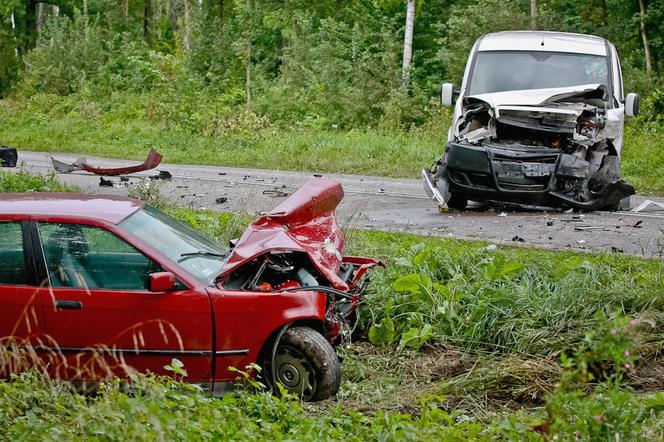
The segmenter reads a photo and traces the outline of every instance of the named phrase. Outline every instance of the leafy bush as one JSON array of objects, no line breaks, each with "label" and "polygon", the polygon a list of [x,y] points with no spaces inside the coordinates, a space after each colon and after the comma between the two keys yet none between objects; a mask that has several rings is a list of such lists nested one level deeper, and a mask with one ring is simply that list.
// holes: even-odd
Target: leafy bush
[{"label": "leafy bush", "polygon": [[30,373],[17,376],[10,382],[0,382],[0,430],[7,439],[72,440],[85,439],[124,440],[210,440],[403,440],[408,439],[461,441],[478,438],[483,427],[476,423],[455,423],[448,414],[433,404],[425,404],[419,417],[396,413],[378,415],[372,418],[353,412],[345,412],[339,409],[324,417],[307,416],[299,403],[290,396],[280,399],[268,393],[250,394],[242,389],[218,399],[212,398],[197,387],[181,383],[168,378],[133,376],[130,394],[125,391],[118,382],[105,385],[97,395],[86,397],[75,394],[63,386],[53,385]]},{"label": "leafy bush", "polygon": [[17,172],[0,172],[0,192],[59,192],[74,191],[75,189],[70,186],[62,184],[56,177],[55,173],[51,173],[47,175],[32,174],[22,169]]},{"label": "leafy bush", "polygon": [[644,280],[638,275],[639,267],[653,265],[647,262],[631,262],[626,269],[612,255],[602,255],[594,258],[568,254],[547,255],[533,250],[519,252],[473,246],[447,248],[432,242],[413,245],[408,254],[396,260],[385,281],[374,285],[374,290],[365,298],[369,313],[369,338],[376,344],[398,342],[416,349],[429,339],[452,343],[468,348],[477,348],[495,351],[547,355],[575,347],[583,338],[586,332],[601,323],[601,316],[612,317],[615,311],[631,314],[662,308],[664,300],[664,280]]}]

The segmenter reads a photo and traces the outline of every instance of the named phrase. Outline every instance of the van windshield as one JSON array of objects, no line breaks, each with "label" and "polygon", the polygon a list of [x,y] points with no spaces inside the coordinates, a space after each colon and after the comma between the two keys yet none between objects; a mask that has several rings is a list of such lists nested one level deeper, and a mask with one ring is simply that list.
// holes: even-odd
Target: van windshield
[{"label": "van windshield", "polygon": [[520,51],[485,51],[477,53],[475,63],[470,78],[467,95],[474,95],[515,90],[521,90],[565,87],[590,84],[603,84],[609,88],[608,64],[607,57],[595,55],[549,52]]}]

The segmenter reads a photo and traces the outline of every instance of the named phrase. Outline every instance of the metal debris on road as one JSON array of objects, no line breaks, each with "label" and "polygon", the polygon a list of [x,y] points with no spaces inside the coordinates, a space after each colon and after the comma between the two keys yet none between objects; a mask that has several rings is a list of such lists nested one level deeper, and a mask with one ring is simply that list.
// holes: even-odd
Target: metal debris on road
[{"label": "metal debris on road", "polygon": [[288,197],[289,193],[280,190],[274,189],[267,189],[262,192],[265,195],[269,195],[276,198],[283,197]]},{"label": "metal debris on road", "polygon": [[4,146],[0,146],[0,167],[15,167],[17,163],[18,157],[17,149],[8,147],[3,145]]},{"label": "metal debris on road", "polygon": [[645,210],[647,209],[651,206],[653,205],[659,208],[654,210],[658,212],[660,208],[664,210],[664,203],[654,201],[650,200],[644,200],[640,205],[630,211],[636,213],[646,211],[652,211],[650,210]]},{"label": "metal debris on road", "polygon": [[149,177],[150,179],[155,180],[171,180],[173,175],[169,172],[164,170],[160,170],[157,175],[153,175]]},{"label": "metal debris on road", "polygon": [[60,173],[69,173],[74,171],[81,170],[93,173],[99,175],[114,176],[133,173],[150,170],[158,166],[163,158],[153,147],[149,152],[144,162],[138,165],[115,168],[100,168],[89,165],[84,158],[80,158],[73,163],[69,164],[59,161],[51,157],[54,169]]}]

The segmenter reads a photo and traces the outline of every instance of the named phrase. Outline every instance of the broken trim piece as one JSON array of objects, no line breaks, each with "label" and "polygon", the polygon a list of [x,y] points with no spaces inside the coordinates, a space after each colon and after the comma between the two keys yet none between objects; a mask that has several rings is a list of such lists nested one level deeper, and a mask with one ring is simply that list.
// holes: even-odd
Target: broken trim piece
[{"label": "broken trim piece", "polygon": [[77,170],[81,170],[100,175],[115,176],[124,174],[128,174],[145,171],[153,169],[161,163],[163,156],[157,152],[154,148],[151,148],[144,162],[138,165],[115,168],[98,168],[87,164],[85,159],[81,158],[70,164],[61,162],[51,157],[54,169],[59,173],[69,173]]},{"label": "broken trim piece", "polygon": [[17,149],[2,145],[4,146],[0,146],[0,167],[16,167],[18,156]]}]

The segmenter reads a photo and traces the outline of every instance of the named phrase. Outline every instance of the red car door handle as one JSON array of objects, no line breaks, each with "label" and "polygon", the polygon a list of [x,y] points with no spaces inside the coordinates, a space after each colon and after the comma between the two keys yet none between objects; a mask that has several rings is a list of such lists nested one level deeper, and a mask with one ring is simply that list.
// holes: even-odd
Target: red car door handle
[{"label": "red car door handle", "polygon": [[55,302],[55,307],[59,309],[65,309],[72,310],[81,309],[83,306],[82,302],[73,300],[59,300]]}]

